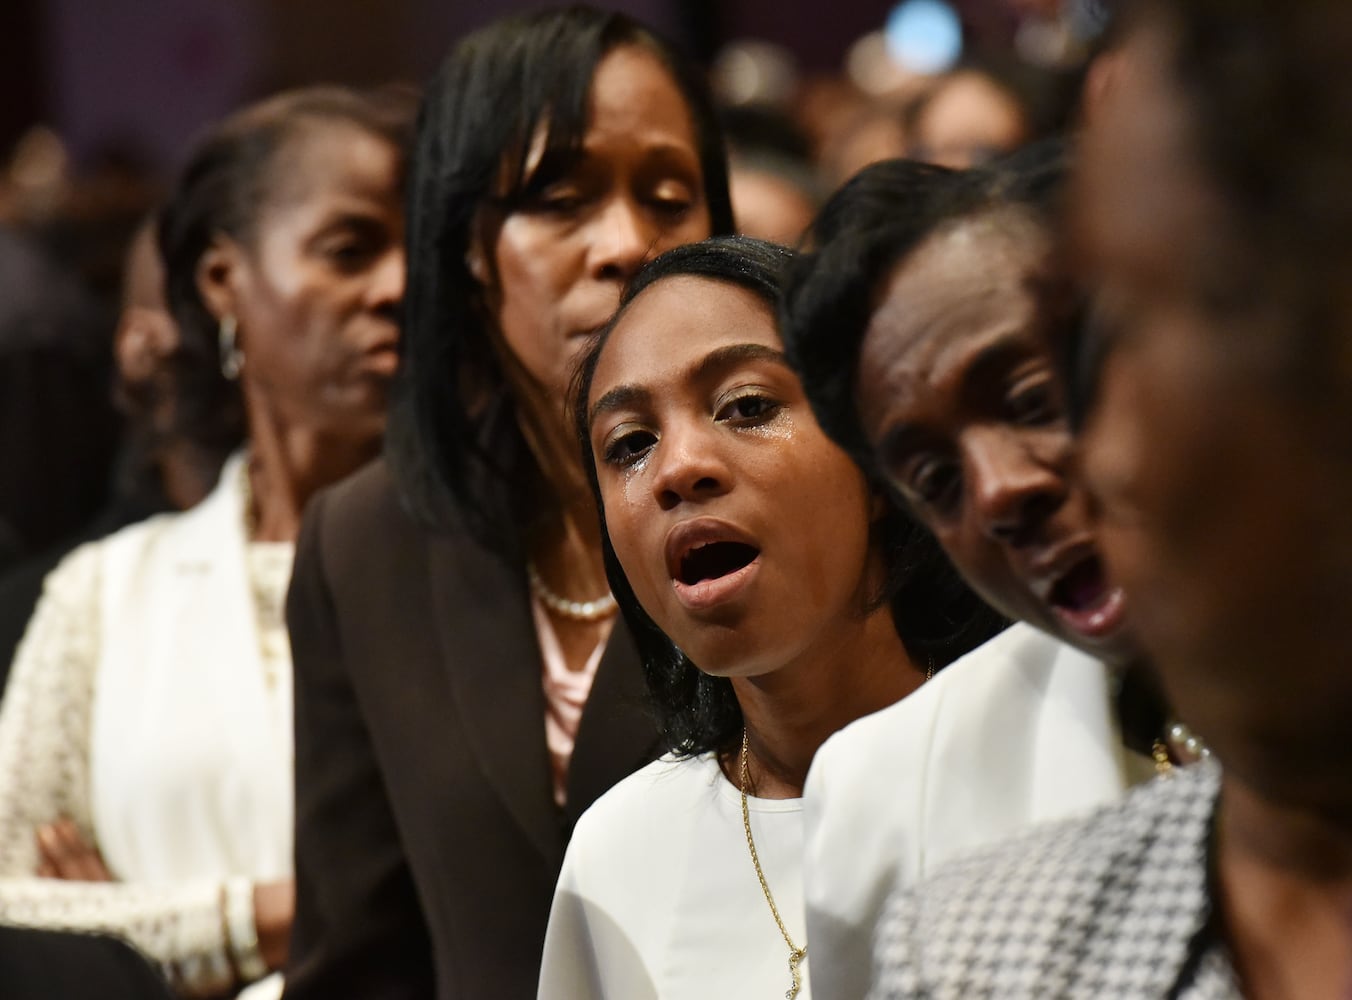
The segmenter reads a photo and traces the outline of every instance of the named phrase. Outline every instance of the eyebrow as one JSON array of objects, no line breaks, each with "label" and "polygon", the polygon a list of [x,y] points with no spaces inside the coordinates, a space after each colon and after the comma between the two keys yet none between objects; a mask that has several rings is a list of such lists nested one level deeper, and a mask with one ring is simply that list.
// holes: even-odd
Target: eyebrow
[{"label": "eyebrow", "polygon": [[[1018,362],[1026,360],[1031,354],[1027,340],[1019,333],[1009,333],[999,337],[979,350],[963,372],[958,392],[965,397],[974,393],[984,398],[989,380],[1005,371]],[[925,428],[912,423],[902,423],[889,428],[882,437],[875,450],[885,463],[892,463],[922,446],[929,436]]]},{"label": "eyebrow", "polygon": [[593,425],[602,414],[619,410],[642,407],[651,401],[652,395],[646,388],[632,385],[622,385],[609,390],[593,405],[589,414],[588,425]]},{"label": "eyebrow", "polygon": [[964,390],[973,385],[979,385],[994,375],[1001,373],[1016,363],[1028,359],[1031,353],[1026,337],[1015,333],[1002,336],[998,339],[982,348],[973,359],[962,378]]},{"label": "eyebrow", "polygon": [[704,357],[694,368],[692,374],[695,379],[703,379],[737,364],[748,361],[766,361],[788,367],[787,361],[783,352],[760,344],[748,343],[739,343],[716,349]]},{"label": "eyebrow", "polygon": [[364,236],[388,233],[392,228],[388,220],[375,209],[362,211],[350,208],[346,208],[336,213],[322,218],[315,227],[311,239],[321,239],[338,233],[355,232]]},{"label": "eyebrow", "polygon": [[[783,352],[760,344],[740,343],[715,349],[700,360],[692,369],[689,376],[692,381],[703,381],[735,365],[749,361],[766,361],[788,367],[788,363]],[[650,403],[654,394],[642,385],[622,384],[608,391],[593,404],[589,413],[588,426],[592,425],[602,414],[628,408],[639,408]]]}]

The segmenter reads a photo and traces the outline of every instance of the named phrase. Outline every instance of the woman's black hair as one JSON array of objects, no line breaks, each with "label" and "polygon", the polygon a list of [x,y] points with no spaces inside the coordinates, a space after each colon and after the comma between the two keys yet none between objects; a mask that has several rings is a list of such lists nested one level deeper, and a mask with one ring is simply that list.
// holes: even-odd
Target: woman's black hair
[{"label": "woman's black hair", "polygon": [[240,385],[222,375],[218,341],[219,322],[207,306],[198,284],[199,261],[221,235],[246,244],[255,238],[262,214],[272,205],[270,196],[279,177],[274,169],[287,145],[310,129],[335,125],[353,126],[389,142],[402,159],[411,140],[414,107],[409,93],[399,90],[361,91],[335,85],[286,91],[237,111],[212,128],[197,144],[160,213],[157,228],[158,249],[164,265],[166,302],[180,332],[180,345],[170,360],[171,392],[174,399],[176,433],[208,451],[223,456],[243,442],[245,434],[244,408]]},{"label": "woman's black hair", "polygon": [[[732,227],[725,152],[714,109],[699,73],[666,42],[626,15],[573,5],[500,20],[463,39],[448,56],[428,90],[420,115],[408,200],[408,281],[406,290],[402,372],[387,437],[387,458],[404,502],[417,517],[434,526],[462,526],[491,547],[512,557],[520,554],[523,529],[557,502],[513,415],[514,403],[492,340],[479,285],[466,262],[484,209],[504,215],[567,172],[580,154],[588,122],[592,79],[602,59],[616,49],[634,45],[654,55],[670,74],[690,111],[713,232],[729,232]],[[527,164],[532,141],[543,124],[548,130],[538,167]]]},{"label": "woman's black hair", "polygon": [[[779,314],[792,252],[780,246],[743,236],[724,236],[667,251],[640,270],[624,292],[619,310],[590,346],[576,374],[571,394],[575,432],[601,517],[603,553],[610,585],[639,650],[651,699],[667,749],[680,756],[733,751],[742,733],[742,714],[729,679],[704,674],[655,623],[636,598],[610,542],[590,438],[589,399],[596,369],[609,337],[631,303],[648,288],[671,277],[698,277],[739,287],[756,294],[776,318]],[[965,586],[933,539],[896,506],[872,529],[887,568],[887,580],[877,602],[890,604],[894,624],[909,654],[919,663],[939,669],[996,633],[1005,623]]]},{"label": "woman's black hair", "polygon": [[1065,146],[1056,140],[1034,144],[989,165],[964,172],[904,160],[885,161],[862,170],[833,196],[819,215],[809,236],[813,250],[793,262],[781,320],[787,355],[797,371],[816,415],[825,432],[871,473],[880,476],[858,417],[855,388],[859,352],[881,289],[896,267],[929,237],[947,225],[1012,208],[1025,210],[1047,227],[1053,226],[1068,166]]}]

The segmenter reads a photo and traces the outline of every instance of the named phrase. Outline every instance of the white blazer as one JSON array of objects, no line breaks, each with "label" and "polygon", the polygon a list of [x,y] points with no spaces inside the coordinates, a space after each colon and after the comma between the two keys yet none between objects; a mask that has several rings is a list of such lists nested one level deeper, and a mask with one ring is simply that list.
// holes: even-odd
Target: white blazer
[{"label": "white blazer", "polygon": [[[253,882],[288,877],[292,869],[293,819],[290,661],[284,634],[276,624],[261,630],[253,591],[256,584],[269,602],[280,601],[286,564],[263,553],[266,578],[254,581],[244,532],[242,458],[234,457],[211,495],[189,512],[161,515],[74,550],[50,575],[16,658],[0,711],[0,921],[23,926],[115,933],[129,940],[168,971],[177,987],[207,993],[229,979],[222,899],[241,920],[251,920]],[[33,877],[38,861],[34,829],[66,816],[98,847],[117,881],[107,883],[64,882]]]},{"label": "white blazer", "polygon": [[863,997],[869,988],[872,934],[891,889],[915,881],[952,855],[999,840],[1030,824],[1079,814],[1118,798],[1129,785],[1151,773],[1147,761],[1123,747],[1112,702],[1112,679],[1106,666],[1026,624],[1017,624],[953,664],[912,695],[841,730],[821,747],[811,768],[804,795],[805,858],[804,887],[813,994],[823,1000]]},{"label": "white blazer", "polygon": [[293,820],[290,676],[268,691],[246,558],[242,483],[243,457],[237,454],[225,464],[218,486],[198,506],[182,514],[160,515],[103,540],[99,606],[101,641],[90,740],[92,818],[102,853],[113,869],[144,881],[165,882],[246,874],[262,881],[290,876]]}]

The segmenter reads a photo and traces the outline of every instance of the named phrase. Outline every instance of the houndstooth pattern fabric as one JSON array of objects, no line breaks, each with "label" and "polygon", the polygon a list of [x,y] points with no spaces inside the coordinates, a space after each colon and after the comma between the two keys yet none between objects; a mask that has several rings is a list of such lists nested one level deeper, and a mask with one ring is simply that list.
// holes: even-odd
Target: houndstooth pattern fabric
[{"label": "houndstooth pattern fabric", "polygon": [[1211,930],[1207,879],[1209,834],[1219,783],[1219,770],[1204,763],[1138,789],[1127,798],[1086,818],[1038,830],[998,848],[959,860],[916,887],[891,899],[875,939],[873,1000],[977,1000],[983,998],[1042,1000],[1229,1000],[1240,996],[1223,944]]}]

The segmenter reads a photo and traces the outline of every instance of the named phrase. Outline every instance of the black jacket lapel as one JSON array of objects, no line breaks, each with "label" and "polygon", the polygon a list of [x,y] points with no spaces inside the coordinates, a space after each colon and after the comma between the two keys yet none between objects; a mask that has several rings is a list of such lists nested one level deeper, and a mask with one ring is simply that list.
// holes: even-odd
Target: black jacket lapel
[{"label": "black jacket lapel", "polygon": [[430,541],[429,568],[437,623],[458,717],[477,761],[504,804],[544,857],[556,861],[562,848],[558,813],[552,798],[552,780],[544,733],[544,702],[541,661],[530,612],[524,575],[462,533],[437,536]]},{"label": "black jacket lapel", "polygon": [[646,703],[646,689],[637,652],[631,634],[622,619],[617,621],[599,666],[581,721],[568,776],[568,793],[565,813],[569,828],[589,805],[614,784],[659,753],[657,729]]}]

